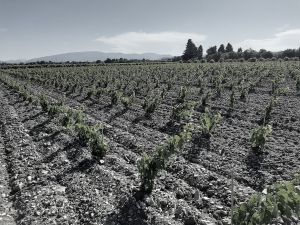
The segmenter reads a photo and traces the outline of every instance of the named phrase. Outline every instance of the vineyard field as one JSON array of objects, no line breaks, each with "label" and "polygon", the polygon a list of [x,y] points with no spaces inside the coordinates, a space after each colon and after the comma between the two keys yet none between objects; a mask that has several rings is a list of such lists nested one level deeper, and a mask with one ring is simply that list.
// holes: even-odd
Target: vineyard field
[{"label": "vineyard field", "polygon": [[[23,66],[0,68],[0,159],[1,165],[0,176],[3,204],[0,208],[0,224],[47,224],[162,225],[231,224],[231,213],[232,203],[237,206],[276,182],[293,180],[300,169],[300,61],[277,61],[253,62],[134,64],[110,64],[82,66],[36,66],[31,68]],[[288,222],[283,224],[297,224],[297,220]]]}]

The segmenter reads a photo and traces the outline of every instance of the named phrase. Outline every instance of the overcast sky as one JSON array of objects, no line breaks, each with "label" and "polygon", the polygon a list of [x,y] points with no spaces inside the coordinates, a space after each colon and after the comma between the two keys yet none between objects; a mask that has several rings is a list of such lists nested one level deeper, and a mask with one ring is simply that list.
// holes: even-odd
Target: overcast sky
[{"label": "overcast sky", "polygon": [[294,0],[178,0],[0,0],[0,60],[15,59],[24,59],[67,52],[82,51],[94,51],[136,53],[150,52],[176,55],[180,55],[184,49],[188,38],[192,38],[197,45],[202,44],[205,49],[213,45],[231,42],[235,48],[240,47],[257,49],[264,48],[275,51],[290,48],[298,48],[300,44],[300,0]]}]

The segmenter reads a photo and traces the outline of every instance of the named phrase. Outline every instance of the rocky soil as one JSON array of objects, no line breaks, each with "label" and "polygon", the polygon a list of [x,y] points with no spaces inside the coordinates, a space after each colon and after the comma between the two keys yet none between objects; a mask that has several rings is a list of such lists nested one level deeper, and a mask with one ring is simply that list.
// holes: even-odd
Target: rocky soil
[{"label": "rocky soil", "polygon": [[[226,116],[229,95],[227,91],[219,98],[210,103],[214,111],[220,111],[223,116],[222,122],[213,134],[209,142],[202,137],[199,133],[195,133],[191,142],[187,143],[181,153],[172,157],[166,170],[159,174],[153,194],[142,201],[136,199],[135,194],[140,182],[137,167],[137,162],[144,152],[151,153],[175,132],[165,129],[170,114],[171,102],[175,97],[170,94],[165,101],[154,114],[151,120],[143,118],[143,111],[138,104],[126,111],[120,106],[108,108],[108,100],[104,97],[99,103],[79,96],[68,95],[64,103],[75,109],[84,106],[84,111],[90,123],[103,123],[105,139],[108,143],[110,150],[101,162],[93,160],[89,148],[80,145],[75,137],[57,123],[57,119],[53,118],[42,112],[41,108],[22,100],[18,94],[2,83],[0,85],[0,195],[0,224],[94,224],[117,225],[146,225],[150,224],[191,225],[230,224],[231,184],[233,178],[235,204],[243,201],[256,192],[277,181],[290,179],[300,170],[300,99],[291,87],[289,94],[280,97],[272,115],[273,133],[265,148],[263,155],[253,155],[250,150],[249,139],[252,131],[257,125],[262,116],[265,104],[270,98],[268,92],[270,88],[265,80],[262,86],[257,88],[255,93],[251,93],[247,102],[238,102],[235,110],[230,117]],[[61,91],[40,85],[27,83],[35,95],[42,93],[51,99],[58,100],[67,95]],[[200,112],[196,110],[193,120],[196,124],[199,120]]]}]

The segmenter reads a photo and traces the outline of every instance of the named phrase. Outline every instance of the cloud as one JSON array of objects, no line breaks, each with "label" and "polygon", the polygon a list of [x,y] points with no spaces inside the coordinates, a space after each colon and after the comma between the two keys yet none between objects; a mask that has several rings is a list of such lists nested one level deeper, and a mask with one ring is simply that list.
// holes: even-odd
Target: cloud
[{"label": "cloud", "polygon": [[280,32],[273,35],[273,37],[264,39],[248,39],[236,44],[235,46],[239,47],[239,46],[245,49],[250,48],[257,50],[261,49],[265,49],[273,51],[279,51],[284,50],[290,48],[298,48],[300,45],[300,29],[292,29],[281,32]]},{"label": "cloud", "polygon": [[148,52],[164,54],[179,55],[184,51],[186,42],[190,38],[196,43],[194,44],[199,44],[206,39],[206,36],[201,34],[195,33],[173,32],[160,32],[156,33],[136,32],[125,32],[127,33],[120,34],[113,36],[101,36],[95,40],[101,44],[101,49],[107,51],[113,52],[132,53],[144,53]]},{"label": "cloud", "polygon": [[276,29],[278,32],[281,32],[286,30],[290,28],[290,24],[286,23],[288,24],[284,24]]}]

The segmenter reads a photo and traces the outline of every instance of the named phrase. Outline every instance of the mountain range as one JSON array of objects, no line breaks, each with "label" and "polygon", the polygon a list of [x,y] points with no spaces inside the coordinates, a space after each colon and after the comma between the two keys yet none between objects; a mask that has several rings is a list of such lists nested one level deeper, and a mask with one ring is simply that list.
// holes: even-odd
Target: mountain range
[{"label": "mountain range", "polygon": [[153,53],[134,54],[116,53],[110,53],[95,51],[87,51],[83,52],[73,52],[53,55],[35,58],[27,60],[9,60],[4,62],[13,63],[17,63],[22,62],[27,63],[31,62],[44,61],[49,62],[47,61],[58,62],[74,61],[79,62],[91,62],[99,60],[103,61],[107,59],[107,58],[114,59],[124,58],[125,59],[135,59],[142,60],[140,59],[158,60],[166,58],[170,58],[173,56],[169,55],[165,55]]}]

